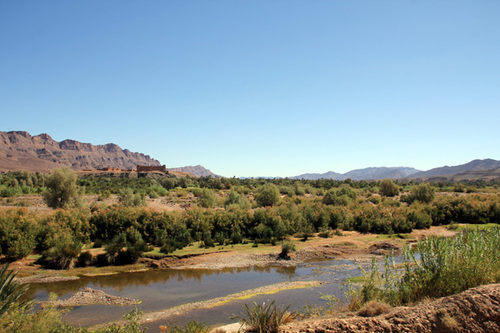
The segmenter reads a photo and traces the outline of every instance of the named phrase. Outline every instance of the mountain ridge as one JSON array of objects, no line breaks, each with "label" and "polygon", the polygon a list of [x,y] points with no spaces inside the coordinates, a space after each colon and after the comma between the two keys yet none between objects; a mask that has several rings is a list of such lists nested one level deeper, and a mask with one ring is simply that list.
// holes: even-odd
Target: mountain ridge
[{"label": "mountain ridge", "polygon": [[476,171],[480,171],[491,170],[500,167],[500,161],[495,160],[487,158],[489,159],[476,159],[471,161],[467,163],[454,166],[445,166],[431,169],[426,171],[422,171],[411,175],[411,178],[420,178],[424,179],[432,177],[445,176],[452,176],[460,173]]},{"label": "mountain ridge", "polygon": [[311,180],[326,179],[343,180],[347,179],[358,180],[372,180],[389,178],[390,179],[397,179],[406,177],[421,171],[410,167],[370,167],[362,169],[354,169],[343,174],[330,171],[322,174],[318,173],[312,173],[291,177],[293,179],[304,179]]},{"label": "mountain ridge", "polygon": [[0,131],[0,171],[12,171],[16,170],[37,171],[46,172],[59,167],[67,166],[75,170],[95,169],[108,168],[132,169],[139,165],[159,166],[160,162],[145,154],[133,152],[127,149],[122,149],[117,145],[113,143],[109,143],[104,145],[95,145],[88,143],[83,143],[75,140],[67,139],[60,142],[54,140],[47,133],[31,136],[27,131],[14,131],[4,132]]}]

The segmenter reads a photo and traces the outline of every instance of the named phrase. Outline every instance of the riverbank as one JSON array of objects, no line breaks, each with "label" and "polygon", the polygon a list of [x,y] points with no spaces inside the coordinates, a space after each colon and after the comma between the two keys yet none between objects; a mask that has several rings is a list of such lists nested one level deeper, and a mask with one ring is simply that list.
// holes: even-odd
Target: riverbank
[{"label": "riverbank", "polygon": [[382,256],[392,252],[398,254],[405,244],[409,244],[430,236],[437,236],[452,237],[456,232],[443,227],[432,227],[428,229],[416,230],[409,234],[395,235],[362,234],[354,231],[345,231],[329,238],[311,237],[305,241],[294,239],[297,250],[291,253],[289,260],[281,259],[278,254],[281,250],[281,245],[260,245],[256,248],[251,244],[215,248],[204,250],[196,246],[178,253],[158,259],[141,258],[135,265],[96,267],[74,268],[67,270],[48,270],[36,264],[33,258],[28,258],[11,263],[10,268],[18,272],[18,283],[45,283],[77,279],[81,276],[93,276],[106,275],[155,269],[210,269],[219,270],[229,268],[235,268],[259,266],[295,267],[310,260],[325,259],[347,259],[360,262],[369,260],[373,255]]}]

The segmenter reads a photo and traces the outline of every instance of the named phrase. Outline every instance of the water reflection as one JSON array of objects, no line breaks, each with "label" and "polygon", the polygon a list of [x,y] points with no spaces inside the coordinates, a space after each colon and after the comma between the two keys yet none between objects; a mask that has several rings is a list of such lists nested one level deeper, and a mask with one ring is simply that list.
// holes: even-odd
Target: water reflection
[{"label": "water reflection", "polygon": [[219,270],[199,269],[178,269],[154,270],[139,272],[122,273],[113,275],[93,276],[81,276],[79,280],[65,281],[51,283],[31,284],[27,296],[34,298],[39,291],[43,291],[56,294],[59,298],[65,295],[77,292],[79,289],[93,285],[93,288],[112,288],[122,293],[125,288],[135,287],[136,288],[147,286],[154,284],[166,284],[172,280],[179,282],[193,281],[200,284],[204,278],[226,274],[237,275],[247,272],[254,272],[272,274],[273,270],[285,280],[292,280],[295,276],[296,267],[256,267],[228,268]]}]

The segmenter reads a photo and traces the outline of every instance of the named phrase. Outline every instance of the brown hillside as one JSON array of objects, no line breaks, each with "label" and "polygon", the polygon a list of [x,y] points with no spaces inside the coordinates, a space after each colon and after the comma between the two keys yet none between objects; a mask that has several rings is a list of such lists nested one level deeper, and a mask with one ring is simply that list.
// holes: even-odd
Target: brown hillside
[{"label": "brown hillside", "polygon": [[46,172],[59,167],[67,166],[75,170],[96,169],[107,168],[132,169],[139,165],[151,165],[157,166],[161,163],[145,154],[131,152],[126,149],[122,149],[115,144],[97,145],[93,145],[89,143],[83,143],[73,140],[65,140],[61,142],[54,141],[48,134],[43,134],[32,136],[27,132],[21,131],[13,131],[9,132],[0,132],[0,171],[7,171],[24,170],[32,172],[38,171]]}]

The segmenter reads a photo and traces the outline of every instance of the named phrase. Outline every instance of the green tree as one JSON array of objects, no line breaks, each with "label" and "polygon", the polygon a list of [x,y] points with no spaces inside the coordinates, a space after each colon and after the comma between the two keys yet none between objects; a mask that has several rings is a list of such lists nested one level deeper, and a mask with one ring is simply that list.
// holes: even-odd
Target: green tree
[{"label": "green tree", "polygon": [[76,173],[67,167],[55,169],[48,178],[46,184],[47,190],[43,196],[45,201],[48,206],[55,209],[59,208],[63,208],[71,206],[78,206],[80,197],[79,189],[76,183],[77,177]]},{"label": "green tree", "polygon": [[390,179],[385,179],[381,181],[380,186],[380,192],[379,190],[380,195],[388,197],[392,197],[398,195],[399,193],[399,187]]},{"label": "green tree", "polygon": [[263,185],[257,194],[255,198],[257,202],[260,206],[272,206],[276,204],[280,201],[280,194],[278,189],[277,186],[271,183],[266,183],[268,184]]}]

